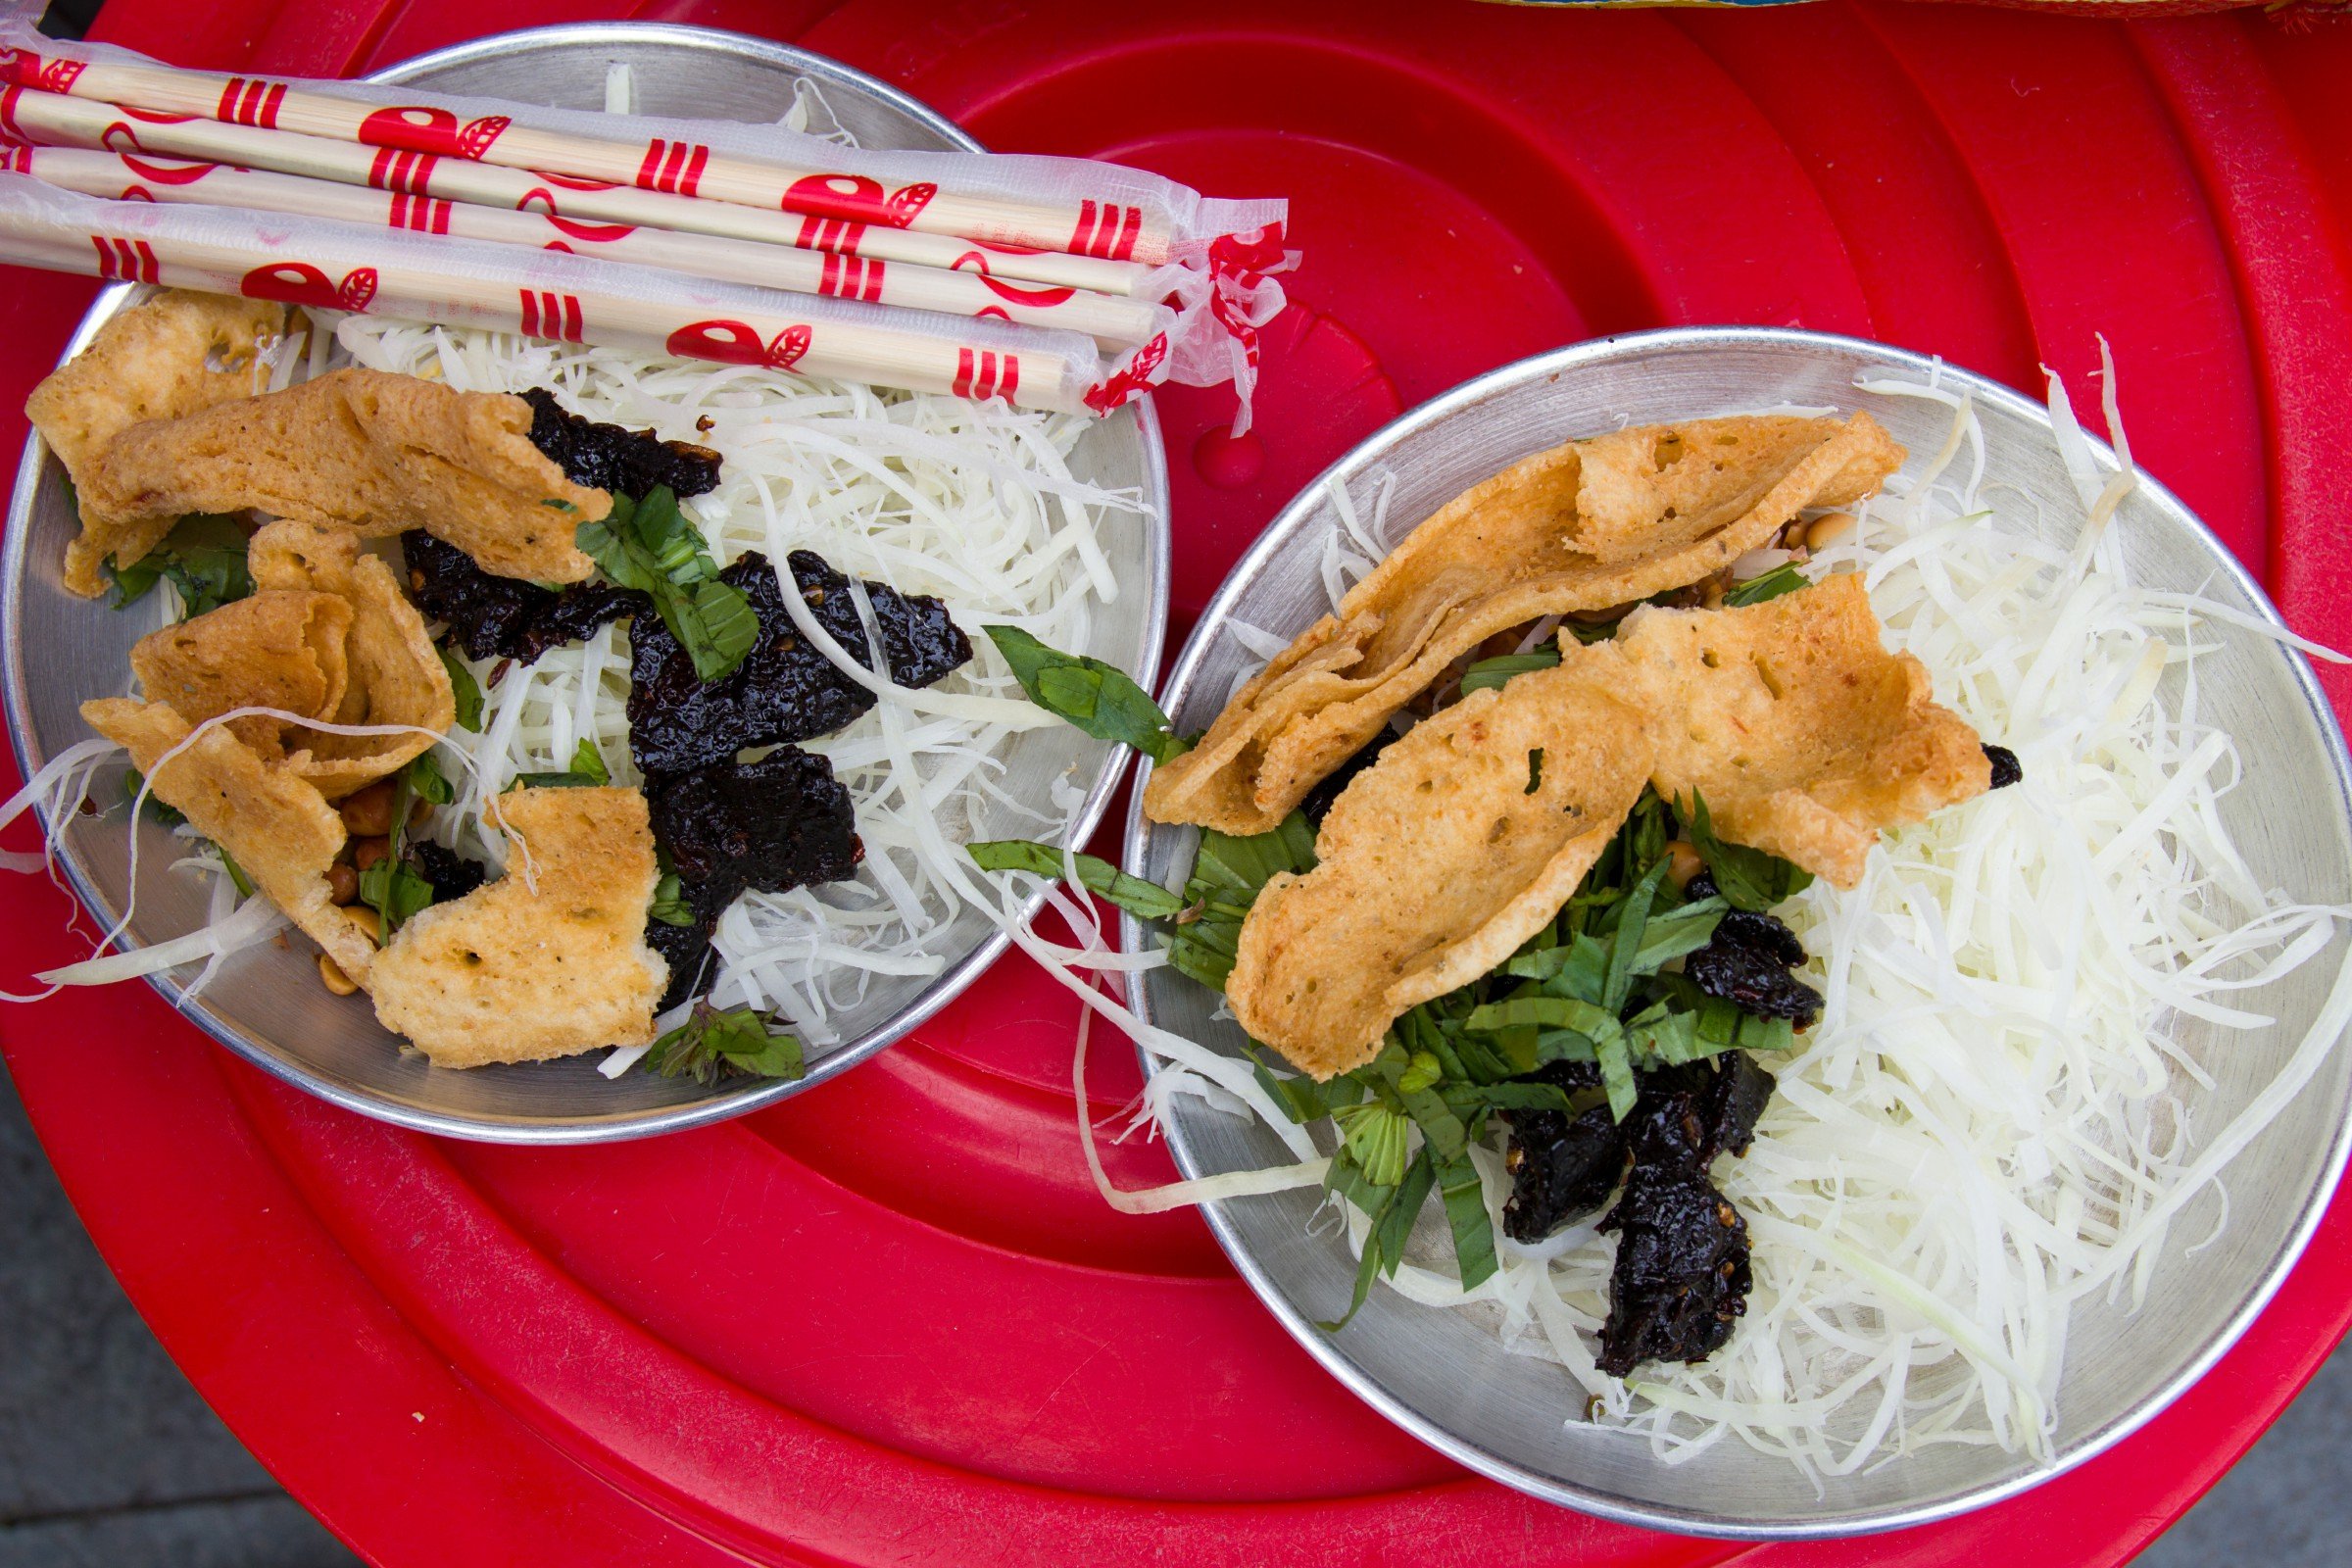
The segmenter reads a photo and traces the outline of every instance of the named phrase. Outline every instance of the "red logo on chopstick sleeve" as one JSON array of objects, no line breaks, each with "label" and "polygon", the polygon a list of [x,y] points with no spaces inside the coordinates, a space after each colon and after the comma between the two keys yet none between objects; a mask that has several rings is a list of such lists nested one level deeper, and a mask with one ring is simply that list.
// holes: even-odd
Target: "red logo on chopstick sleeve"
[{"label": "red logo on chopstick sleeve", "polygon": [[635,180],[638,188],[664,193],[694,196],[710,155],[707,145],[670,141],[658,137],[650,140]]},{"label": "red logo on chopstick sleeve", "polygon": [[121,122],[115,122],[107,126],[99,138],[104,148],[117,154],[122,164],[143,177],[158,183],[188,186],[203,178],[219,166],[203,161],[157,162],[136,156],[143,150],[133,127]]},{"label": "red logo on chopstick sleeve", "polygon": [[1019,379],[1018,355],[965,347],[958,350],[958,369],[951,388],[956,395],[976,399],[1002,396],[1009,400],[1017,388]]},{"label": "red logo on chopstick sleeve", "polygon": [[345,274],[338,284],[318,267],[302,263],[282,263],[250,270],[239,282],[242,296],[315,307],[364,313],[378,290],[378,272],[372,268],[359,268]]},{"label": "red logo on chopstick sleeve", "polygon": [[264,128],[275,128],[279,109],[288,90],[287,83],[231,76],[225,84],[215,113],[215,119],[224,122]]},{"label": "red logo on chopstick sleeve", "polygon": [[759,332],[747,323],[738,320],[719,319],[693,322],[670,333],[666,341],[667,352],[682,357],[790,370],[808,352],[812,337],[811,328],[805,324],[795,325],[778,334],[772,341],[763,341]]},{"label": "red logo on chopstick sleeve", "polygon": [[[786,190],[779,203],[781,209],[846,223],[870,224],[906,229],[937,194],[937,185],[926,182],[909,184],[892,192],[870,176],[844,174],[817,174],[802,177]],[[801,244],[810,246],[806,224]]]},{"label": "red logo on chopstick sleeve", "polygon": [[358,140],[366,145],[395,148],[478,161],[512,122],[508,116],[488,116],[461,124],[452,111],[418,106],[380,109],[368,115],[359,129]]},{"label": "red logo on chopstick sleeve", "polygon": [[161,280],[158,259],[150,246],[144,241],[99,236],[91,236],[98,260],[97,273],[104,279],[155,283]]},{"label": "red logo on chopstick sleeve", "polygon": [[970,272],[999,297],[1009,302],[1040,308],[1051,308],[1065,303],[1077,292],[1075,288],[1066,286],[1023,286],[992,277],[987,257],[976,249],[962,254],[952,265],[952,270]]},{"label": "red logo on chopstick sleeve", "polygon": [[1101,203],[1089,199],[1082,201],[1071,238],[1066,248],[1074,254],[1124,261],[1131,256],[1141,231],[1143,216],[1140,208],[1118,204]]},{"label": "red logo on chopstick sleeve", "polygon": [[66,94],[84,70],[83,62],[44,57],[32,51],[14,48],[0,48],[0,79],[16,85]]},{"label": "red logo on chopstick sleeve", "polygon": [[884,261],[827,252],[824,257],[818,290],[819,295],[872,302],[879,302],[885,275]]},{"label": "red logo on chopstick sleeve", "polygon": [[625,238],[635,232],[635,225],[591,223],[563,217],[559,212],[554,193],[544,188],[533,188],[516,206],[518,211],[541,213],[552,226],[570,238],[590,243],[606,243]]},{"label": "red logo on chopstick sleeve", "polygon": [[581,304],[575,295],[520,289],[520,329],[524,334],[576,342],[583,341],[584,319]]}]

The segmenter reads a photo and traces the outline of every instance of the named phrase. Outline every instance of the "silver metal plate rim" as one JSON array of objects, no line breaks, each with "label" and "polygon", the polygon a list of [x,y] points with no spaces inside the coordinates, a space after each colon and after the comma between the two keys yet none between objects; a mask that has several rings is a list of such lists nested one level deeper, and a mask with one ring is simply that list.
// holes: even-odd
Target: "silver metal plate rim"
[{"label": "silver metal plate rim", "polygon": [[[868,1060],[936,1015],[1009,949],[1010,937],[999,928],[948,968],[903,1011],[814,1062],[803,1080],[757,1087],[612,1121],[590,1118],[539,1121],[475,1120],[370,1095],[307,1071],[302,1064],[260,1048],[205,1010],[178,1007],[178,987],[166,975],[146,977],[166,1002],[224,1048],[270,1075],[343,1108],[410,1130],[466,1141],[541,1146],[628,1141],[725,1121],[803,1092]],[[964,151],[987,150],[956,123],[904,91],[823,56],[772,41],[685,24],[612,22],[554,24],[500,33],[409,58],[362,79],[396,84],[439,70],[545,45],[664,44],[749,57],[825,82],[855,87],[915,120]],[[37,431],[32,431],[18,468],[0,563],[0,644],[9,654],[1,689],[14,760],[23,778],[33,771],[19,610],[31,498],[49,452]],[[1171,547],[1165,457],[1154,409],[1147,398],[1133,405],[1145,468],[1145,489],[1159,505],[1143,518],[1153,575],[1144,638],[1148,686],[1162,660],[1168,615]],[[1124,758],[1106,757],[1077,814],[1077,841],[1082,843],[1102,824],[1124,771]],[[142,286],[124,283],[101,291],[67,347],[69,359]],[[84,908],[100,906],[97,893],[72,856],[58,860]],[[1032,918],[1045,902],[1042,892],[1023,906],[1022,918]]]},{"label": "silver metal plate rim", "polygon": [[[1438,1424],[1387,1391],[1291,1301],[1237,1230],[1224,1200],[1199,1206],[1220,1248],[1268,1311],[1317,1363],[1381,1414],[1446,1457],[1522,1494],[1587,1514],[1644,1528],[1731,1540],[1827,1540],[1877,1534],[1944,1521],[2023,1494],[2103,1453],[2156,1417],[2226,1355],[2274,1298],[2323,1221],[2352,1152],[2352,1117],[2339,1117],[2327,1160],[2295,1226],[2262,1276],[2223,1326],[2173,1375],[2132,1408],[2074,1442],[2048,1466],[1907,1506],[1799,1522],[1726,1518],[1695,1509],[1657,1506],[1579,1486],[1528,1469]],[[1463,383],[1400,416],[1364,439],[1301,489],[1240,560],[1204,609],[1169,672],[1163,696],[1185,690],[1211,649],[1215,632],[1239,606],[1284,542],[1317,513],[1328,485],[1349,479],[1396,442],[1525,381],[1629,357],[1662,357],[1733,346],[1850,351],[1895,371],[1936,375],[1975,396],[2047,426],[2047,409],[2004,384],[1932,357],[1850,336],[1781,327],[1686,325],[1599,338],[1523,359]],[[2352,810],[2352,764],[2342,728],[2303,654],[2281,643],[2278,647],[2325,740],[2342,809]],[[2138,484],[2203,537],[2221,573],[2234,580],[2275,626],[2285,626],[2263,587],[2193,510],[2142,469]],[[1122,864],[1141,865],[1153,825],[1142,813],[1152,760],[1141,758],[1122,838]],[[1187,1180],[1208,1174],[1180,1126],[1164,1128],[1172,1159]],[[1153,1022],[1145,972],[1131,970],[1124,985],[1127,1004],[1146,1023]],[[1122,913],[1122,944],[1141,952],[1149,937],[1141,921]],[[2110,446],[2085,432],[2097,460],[2110,470],[2120,467]],[[1138,1058],[1148,1079],[1155,1064],[1139,1047]]]}]

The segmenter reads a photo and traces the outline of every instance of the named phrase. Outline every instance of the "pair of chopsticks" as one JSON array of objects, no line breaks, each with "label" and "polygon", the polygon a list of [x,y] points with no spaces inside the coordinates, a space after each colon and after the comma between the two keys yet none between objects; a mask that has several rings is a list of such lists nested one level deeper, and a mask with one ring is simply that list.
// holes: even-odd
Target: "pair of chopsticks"
[{"label": "pair of chopsticks", "polygon": [[685,275],[850,304],[802,319],[739,309],[715,316],[675,300],[646,301],[635,290],[551,289],[366,262],[318,233],[240,256],[235,235],[112,222],[75,227],[50,211],[0,210],[0,258],[100,274],[483,324],[571,340],[656,344],[670,352],[1054,408],[1077,407],[1102,384],[1098,370],[1049,337],[1025,353],[999,334],[910,331],[858,306],[897,307],[1082,335],[1114,355],[1163,347],[1174,315],[1160,302],[1135,296],[1171,253],[1165,224],[1137,206],[1085,199],[1065,205],[910,182],[891,191],[871,175],[829,173],[656,135],[636,140],[540,128],[495,114],[464,121],[445,107],[378,107],[294,82],[215,75],[152,64],[48,56],[0,49],[0,125],[10,170],[61,189],[119,202],[186,203],[605,259]]}]

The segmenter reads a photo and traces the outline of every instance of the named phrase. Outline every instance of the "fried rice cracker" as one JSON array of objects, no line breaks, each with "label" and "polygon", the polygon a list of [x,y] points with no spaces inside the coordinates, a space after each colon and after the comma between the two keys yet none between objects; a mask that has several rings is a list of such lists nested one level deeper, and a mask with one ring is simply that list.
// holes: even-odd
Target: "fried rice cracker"
[{"label": "fried rice cracker", "polygon": [[526,788],[500,797],[494,809],[516,845],[505,876],[457,900],[430,906],[403,925],[375,961],[370,985],[380,1022],[416,1043],[437,1066],[456,1067],[548,1059],[608,1046],[647,1045],[654,1040],[654,1010],[667,980],[667,964],[643,939],[659,872],[645,797],[630,788]]},{"label": "fried rice cracker", "polygon": [[[169,704],[190,726],[242,707],[266,707],[333,721],[343,704],[349,677],[346,644],[355,618],[352,604],[333,594],[306,590],[265,589],[146,636],[131,651],[130,663],[148,700]],[[282,760],[285,721],[262,714],[229,719],[227,728],[265,760]]]},{"label": "fried rice cracker", "polygon": [[148,555],[188,509],[117,509],[88,505],[97,459],[122,431],[147,420],[172,420],[258,394],[265,372],[259,350],[287,329],[287,309],[279,304],[170,289],[110,318],[85,349],[43,380],[26,400],[26,416],[67,469],[82,500],[81,534],[68,546],[62,578],[70,591],[92,598],[106,589],[105,562],[127,567]]},{"label": "fried rice cracker", "polygon": [[[93,729],[125,748],[148,781],[153,795],[183,813],[190,824],[228,855],[258,889],[318,944],[352,980],[366,985],[377,950],[368,934],[331,900],[327,874],[346,841],[346,828],[338,812],[313,785],[288,768],[267,762],[219,723],[200,732],[168,704],[117,698],[85,702],[80,712]],[[196,739],[165,761],[192,733]]]},{"label": "fried rice cracker", "polygon": [[527,439],[533,411],[523,399],[505,393],[466,393],[418,377],[349,368],[266,395],[126,429],[98,453],[82,497],[85,513],[172,515],[255,509],[276,517],[340,528],[373,539],[419,527],[469,554],[487,572],[553,583],[581,582],[594,564],[573,543],[577,523],[603,517],[612,504],[608,492],[576,486]]},{"label": "fried rice cracker", "polygon": [[[1858,500],[1899,466],[1905,454],[1867,414],[1844,419],[1722,419],[1644,427],[1539,453],[1464,493],[1423,522],[1324,618],[1229,703],[1198,747],[1156,768],[1146,790],[1146,813],[1157,821],[1196,823],[1238,835],[1269,831],[1321,780],[1375,736],[1388,719],[1487,639],[1545,616],[1623,606],[1697,582],[1771,540],[1804,508]],[[1644,480],[1635,458],[1654,466]]]},{"label": "fried rice cracker", "polygon": [[1627,673],[1614,648],[1568,649],[1563,665],[1464,697],[1394,742],[1340,795],[1317,835],[1318,866],[1303,875],[1281,874],[1269,881],[1245,919],[1225,997],[1245,1030],[1319,1080],[1370,1061],[1394,1018],[1489,971],[1557,914],[1640,798],[1652,766],[1653,745],[1642,708],[1622,695]]}]

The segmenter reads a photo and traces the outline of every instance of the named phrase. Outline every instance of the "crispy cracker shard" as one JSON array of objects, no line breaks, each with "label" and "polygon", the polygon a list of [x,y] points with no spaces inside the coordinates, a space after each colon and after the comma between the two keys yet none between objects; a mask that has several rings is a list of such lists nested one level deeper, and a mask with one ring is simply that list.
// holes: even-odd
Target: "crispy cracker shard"
[{"label": "crispy cracker shard", "polygon": [[[353,604],[335,594],[302,589],[269,589],[150,634],[133,647],[129,662],[147,699],[168,705],[192,726],[238,708],[265,707],[332,721],[341,708],[349,683],[348,645],[354,617]],[[261,714],[229,719],[226,727],[265,760],[283,760],[286,721]]]},{"label": "crispy cracker shard", "polygon": [[532,408],[512,394],[462,393],[436,381],[363,369],[344,369],[285,389],[125,429],[96,454],[80,495],[86,518],[142,518],[256,509],[275,516],[380,537],[417,527],[460,547],[491,573],[569,583],[589,577],[594,563],[572,543],[576,523],[605,515],[610,495],[574,484],[528,440]]},{"label": "crispy cracker shard", "polygon": [[[766,557],[755,551],[722,569],[718,578],[744,591],[760,627],[753,649],[736,668],[712,682],[700,679],[686,651],[659,617],[639,614],[631,624],[632,670],[627,708],[633,757],[648,773],[682,771],[730,760],[745,748],[812,738],[843,727],[872,707],[876,698],[807,642],[787,612],[776,571]],[[940,600],[866,582],[865,586],[893,681],[907,687],[928,686],[970,659],[970,645]],[[812,615],[862,666],[873,667],[866,635],[847,579],[811,551],[793,551],[787,559],[795,585]]]},{"label": "crispy cracker shard", "polygon": [[1805,507],[1849,504],[1872,492],[1905,455],[1866,414],[1849,418],[1740,417],[1627,430],[1540,453],[1457,497],[1413,530],[1331,615],[1308,630],[1233,699],[1196,749],[1156,768],[1146,791],[1146,810],[1155,821],[1197,823],[1239,835],[1269,831],[1325,776],[1375,736],[1390,717],[1484,640],[1545,615],[1621,607],[1702,580],[1769,541]]},{"label": "crispy cracker shard", "polygon": [[1986,790],[1991,766],[1972,726],[1932,700],[1929,673],[1916,658],[1884,650],[1880,625],[1859,577],[1840,573],[1809,589],[1743,609],[1711,612],[1641,611],[1628,619],[1615,641],[1658,716],[1655,785],[1668,800],[1702,795],[1719,835],[1771,852],[1844,888],[1856,885],[1881,828],[1913,822]]},{"label": "crispy cracker shard", "polygon": [[[409,725],[402,734],[348,736],[317,731],[283,736],[289,765],[335,800],[396,770],[432,745],[455,721],[452,683],[417,611],[403,594],[385,562],[360,550],[358,537],[344,528],[281,520],[255,533],[247,555],[258,597],[270,591],[331,595],[350,607],[345,654],[348,675],[333,710],[318,715],[348,725]],[[233,604],[185,624],[191,628],[239,607]]]},{"label": "crispy cracker shard", "polygon": [[1279,875],[1267,884],[1245,921],[1226,994],[1233,1012],[1249,1032],[1320,1080],[1369,1061],[1394,1018],[1489,971],[1559,911],[1637,801],[1652,767],[1649,725],[1641,708],[1620,695],[1626,675],[1614,649],[1570,649],[1563,664],[1462,699],[1392,744],[1335,802],[1317,838],[1319,864],[1304,876]]},{"label": "crispy cracker shard", "polygon": [[171,420],[256,395],[260,380],[259,349],[286,330],[287,313],[283,305],[172,290],[113,316],[83,351],[37,385],[26,403],[27,416],[65,466],[83,500],[81,535],[68,546],[63,580],[74,593],[95,597],[107,586],[103,567],[110,556],[118,566],[128,566],[146,556],[188,509],[114,510],[89,505],[96,460],[122,432],[147,420]]},{"label": "crispy cracker shard", "polygon": [[655,1005],[667,981],[666,964],[645,941],[648,908],[659,874],[644,796],[628,788],[525,788],[498,798],[496,811],[514,843],[506,875],[454,902],[434,904],[406,922],[375,960],[370,984],[383,1026],[412,1039],[437,1066],[460,1067],[553,1058],[611,1045],[651,1043]]},{"label": "crispy cracker shard", "polygon": [[318,944],[353,980],[366,983],[375,952],[373,942],[330,897],[327,875],[347,837],[343,819],[318,789],[289,769],[267,762],[220,724],[206,730],[167,763],[161,760],[193,732],[193,726],[165,703],[107,698],[82,704],[81,714],[94,730],[124,747],[158,798],[179,810],[197,830],[221,848],[271,902]]}]

